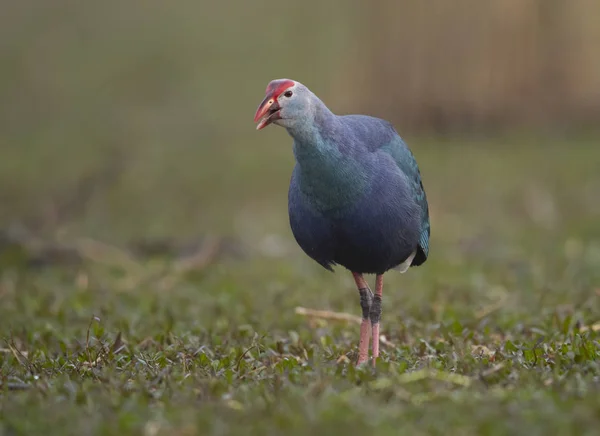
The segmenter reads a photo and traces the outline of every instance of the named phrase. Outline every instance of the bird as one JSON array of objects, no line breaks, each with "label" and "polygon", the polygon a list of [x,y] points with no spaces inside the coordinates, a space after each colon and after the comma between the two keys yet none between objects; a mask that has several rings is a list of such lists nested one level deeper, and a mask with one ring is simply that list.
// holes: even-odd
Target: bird
[{"label": "bird", "polygon": [[[264,98],[257,108],[254,119],[258,131],[272,124],[285,128],[293,140],[293,152],[295,161],[288,192],[288,208],[289,222],[294,238],[305,254],[330,272],[336,264],[351,272],[358,291],[362,311],[357,366],[364,364],[369,360],[375,365],[379,355],[379,346],[384,274],[393,269],[405,273],[409,268],[424,264],[429,256],[430,224],[428,202],[418,165],[412,152],[390,122],[380,118],[358,114],[335,115],[309,88],[297,81],[284,78],[270,81],[267,85]],[[375,274],[375,293],[371,290],[365,278],[367,274]],[[371,359],[369,359],[369,344],[372,337]]]}]

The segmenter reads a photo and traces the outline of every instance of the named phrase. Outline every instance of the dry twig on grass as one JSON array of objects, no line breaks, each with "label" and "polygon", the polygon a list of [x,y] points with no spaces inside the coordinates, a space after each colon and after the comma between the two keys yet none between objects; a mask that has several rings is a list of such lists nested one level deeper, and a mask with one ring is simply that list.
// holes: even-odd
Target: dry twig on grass
[{"label": "dry twig on grass", "polygon": [[360,324],[362,320],[360,317],[351,314],[345,313],[322,310],[318,310],[310,309],[302,307],[295,307],[295,313],[304,316],[315,318],[330,320],[351,322]]},{"label": "dry twig on grass", "polygon": [[597,322],[591,325],[585,325],[580,327],[579,330],[581,332],[591,331],[596,332],[600,331],[600,322]]}]

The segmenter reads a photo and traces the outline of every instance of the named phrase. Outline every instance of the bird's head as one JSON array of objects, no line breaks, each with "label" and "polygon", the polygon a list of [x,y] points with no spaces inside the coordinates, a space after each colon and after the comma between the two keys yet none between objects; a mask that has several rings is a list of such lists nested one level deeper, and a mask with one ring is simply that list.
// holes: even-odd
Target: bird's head
[{"label": "bird's head", "polygon": [[309,90],[299,82],[287,79],[278,79],[270,82],[266,89],[266,96],[259,106],[254,117],[254,122],[258,122],[257,131],[272,123],[287,128],[293,127],[297,123],[307,119],[310,115],[312,107],[311,102],[311,94]]}]

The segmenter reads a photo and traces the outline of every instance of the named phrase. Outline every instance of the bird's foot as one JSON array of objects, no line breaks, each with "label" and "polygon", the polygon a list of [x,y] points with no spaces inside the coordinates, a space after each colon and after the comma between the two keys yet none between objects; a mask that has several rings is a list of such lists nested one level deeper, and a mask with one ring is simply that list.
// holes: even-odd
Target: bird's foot
[{"label": "bird's foot", "polygon": [[371,359],[368,356],[366,359],[362,360],[357,360],[356,367],[357,368],[365,368],[370,367],[369,363]]}]

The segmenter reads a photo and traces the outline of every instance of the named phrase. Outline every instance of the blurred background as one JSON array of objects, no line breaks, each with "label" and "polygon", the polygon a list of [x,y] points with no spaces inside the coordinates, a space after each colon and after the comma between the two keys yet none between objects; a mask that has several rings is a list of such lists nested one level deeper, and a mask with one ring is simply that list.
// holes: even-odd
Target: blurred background
[{"label": "blurred background", "polygon": [[361,2],[357,1],[241,2],[131,0],[127,1],[24,0],[0,2],[0,226],[4,234],[27,231],[44,238],[85,236],[119,244],[129,240],[227,235],[245,242],[255,254],[303,256],[294,244],[287,222],[287,190],[293,163],[290,139],[282,128],[254,131],[253,115],[269,80],[285,77],[303,81],[336,113],[367,113],[391,120],[417,156],[431,204],[433,255],[442,261],[457,257],[456,247],[469,247],[499,242],[533,240],[540,251],[545,241],[598,238],[596,222],[600,214],[600,154],[597,143],[600,114],[600,3],[588,0],[566,2],[546,0]]}]

